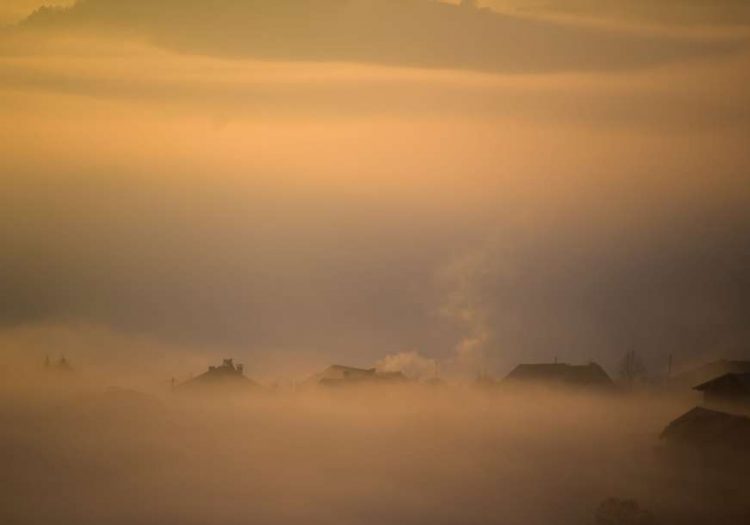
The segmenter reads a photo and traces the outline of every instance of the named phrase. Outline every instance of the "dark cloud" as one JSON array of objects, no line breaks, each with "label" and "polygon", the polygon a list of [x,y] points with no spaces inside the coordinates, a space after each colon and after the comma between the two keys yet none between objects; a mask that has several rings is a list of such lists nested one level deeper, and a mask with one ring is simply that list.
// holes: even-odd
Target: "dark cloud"
[{"label": "dark cloud", "polygon": [[674,354],[677,364],[703,357],[731,356],[748,357],[750,333],[746,321],[750,308],[750,251],[749,218],[744,214],[720,218],[720,212],[694,210],[681,217],[675,217],[625,235],[613,235],[611,231],[589,234],[583,239],[573,231],[555,230],[554,236],[538,235],[524,239],[506,240],[493,247],[475,286],[477,307],[486,312],[492,338],[487,344],[490,354],[507,360],[504,349],[511,349],[510,355],[522,354],[529,360],[547,361],[555,357],[569,361],[602,360],[612,368],[628,349],[640,352],[654,373],[665,373],[668,354]]},{"label": "dark cloud", "polygon": [[[131,333],[145,333],[176,341],[265,346],[342,349],[357,345],[360,352],[414,343],[419,337],[416,327],[426,325],[432,311],[424,302],[430,277],[428,267],[441,250],[436,243],[448,241],[449,231],[428,236],[416,244],[410,239],[420,229],[431,228],[428,218],[418,219],[406,230],[387,218],[389,204],[352,208],[345,203],[301,202],[287,196],[254,194],[253,189],[238,185],[202,184],[194,188],[177,184],[165,192],[153,184],[111,185],[90,180],[57,187],[53,198],[42,196],[43,206],[18,208],[11,203],[40,197],[39,190],[22,185],[10,188],[3,199],[8,217],[17,211],[26,224],[5,222],[0,232],[3,243],[4,272],[0,316],[4,325],[48,321],[83,320]],[[346,226],[338,225],[339,217],[346,217]]]},{"label": "dark cloud", "polygon": [[167,0],[160,2],[143,1],[85,0],[68,9],[40,9],[24,23],[29,27],[86,28],[104,31],[120,30],[146,38],[159,45],[184,52],[234,57],[250,57],[269,60],[344,61],[436,68],[455,68],[495,72],[621,70],[725,53],[737,49],[742,41],[665,36],[659,34],[582,26],[503,15],[492,11],[423,0],[284,0],[243,2],[232,0],[213,2]]},{"label": "dark cloud", "polygon": [[524,11],[540,13],[561,13],[591,17],[597,16],[635,21],[648,21],[652,23],[698,25],[718,25],[740,26],[750,24],[750,4],[745,0],[663,0],[656,2],[649,0],[513,0],[509,2],[494,0],[487,0],[490,5],[507,8],[511,7]]},{"label": "dark cloud", "polygon": [[[177,343],[226,345],[250,349],[271,348],[313,351],[366,363],[393,349],[418,348],[433,356],[449,357],[462,337],[477,335],[459,314],[440,313],[447,297],[458,294],[458,309],[475,310],[487,334],[482,345],[494,369],[500,371],[519,359],[548,360],[555,356],[572,361],[598,359],[611,367],[627,349],[638,348],[653,370],[662,367],[671,352],[678,361],[702,355],[743,356],[747,351],[750,286],[750,220],[745,213],[708,209],[658,216],[650,226],[620,231],[608,216],[588,213],[585,220],[602,223],[600,229],[583,226],[571,217],[561,217],[556,226],[514,227],[480,211],[462,216],[425,213],[414,215],[407,203],[321,200],[302,204],[286,196],[257,195],[250,189],[231,184],[218,191],[215,184],[161,190],[149,184],[113,187],[90,181],[57,189],[55,199],[23,213],[25,225],[4,223],[0,231],[4,257],[0,317],[8,327],[31,322],[82,321]],[[436,286],[435,277],[447,263],[479,247],[480,266],[462,269],[446,287]],[[20,194],[10,191],[0,200],[8,210]]]}]

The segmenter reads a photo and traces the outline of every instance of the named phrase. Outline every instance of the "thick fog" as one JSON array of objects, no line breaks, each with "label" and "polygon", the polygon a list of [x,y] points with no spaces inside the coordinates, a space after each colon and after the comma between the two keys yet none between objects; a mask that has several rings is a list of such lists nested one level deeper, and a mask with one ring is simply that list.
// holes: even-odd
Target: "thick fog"
[{"label": "thick fog", "polygon": [[[634,499],[661,524],[741,523],[747,483],[733,473],[665,455],[659,435],[667,423],[697,403],[697,393],[665,393],[657,386],[666,375],[712,359],[749,359],[750,265],[750,37],[745,6],[739,2],[533,2],[337,1],[55,1],[11,0],[0,6],[0,410],[0,524],[452,523],[588,524],[605,498]],[[635,352],[646,367],[641,391],[608,395],[556,392],[512,392],[473,384],[503,376],[517,364],[541,362],[599,363],[615,378],[627,352]],[[439,375],[446,384],[332,391],[301,388],[301,381],[331,364],[371,367],[425,381]],[[248,398],[183,397],[170,389],[226,357],[234,357],[260,385]],[[72,375],[41,369],[64,356],[73,365]]]},{"label": "thick fog", "polygon": [[5,523],[113,524],[118,523],[323,523],[330,524],[421,523],[590,524],[602,502],[610,497],[632,499],[659,524],[740,523],[746,516],[747,485],[742,473],[723,470],[717,477],[717,467],[670,455],[658,437],[665,423],[692,405],[693,399],[650,395],[594,394],[557,391],[519,391],[463,385],[412,385],[341,389],[256,391],[244,397],[198,397],[162,389],[151,394],[115,387],[117,378],[74,376],[39,369],[23,377],[5,378],[0,396],[2,483],[0,519]]}]

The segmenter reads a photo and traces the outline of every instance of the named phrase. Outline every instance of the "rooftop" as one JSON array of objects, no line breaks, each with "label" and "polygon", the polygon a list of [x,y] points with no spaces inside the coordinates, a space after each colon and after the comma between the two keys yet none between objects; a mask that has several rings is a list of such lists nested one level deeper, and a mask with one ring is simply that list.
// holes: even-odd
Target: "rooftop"
[{"label": "rooftop", "polygon": [[596,363],[592,362],[585,365],[573,365],[562,363],[520,364],[505,377],[504,381],[523,381],[539,383],[552,383],[570,385],[602,386],[611,385],[612,381],[602,367]]}]

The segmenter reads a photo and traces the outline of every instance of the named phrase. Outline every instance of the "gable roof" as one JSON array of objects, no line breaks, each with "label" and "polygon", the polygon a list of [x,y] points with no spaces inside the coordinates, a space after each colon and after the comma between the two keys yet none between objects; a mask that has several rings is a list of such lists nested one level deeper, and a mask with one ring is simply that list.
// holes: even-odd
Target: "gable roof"
[{"label": "gable roof", "polygon": [[726,447],[743,449],[750,452],[750,417],[740,416],[701,407],[695,407],[667,425],[660,437],[668,442],[687,444],[692,446],[709,447]]},{"label": "gable roof", "polygon": [[371,377],[375,375],[377,369],[373,368],[365,369],[340,365],[331,365],[318,374],[312,376],[318,380],[327,379],[351,379]]},{"label": "gable roof", "polygon": [[353,383],[363,381],[398,381],[407,379],[401,372],[380,372],[373,368],[364,369],[340,365],[331,365],[321,372],[310,377],[306,383],[315,383],[325,385],[330,385],[348,383]]},{"label": "gable roof", "polygon": [[256,383],[244,375],[244,367],[240,364],[235,365],[232,359],[224,359],[222,365],[218,366],[210,366],[207,371],[179,385],[178,388],[188,388],[207,387],[214,388],[219,387],[242,388],[256,386]]},{"label": "gable roof", "polygon": [[723,359],[710,362],[675,375],[670,380],[671,383],[683,386],[690,386],[702,384],[729,373],[741,374],[750,373],[750,361],[738,360],[729,360]]},{"label": "gable roof", "polygon": [[611,379],[599,364],[592,362],[586,365],[572,365],[564,363],[520,364],[505,377],[504,381],[521,381],[528,382],[586,386],[606,386],[614,384]]},{"label": "gable roof", "polygon": [[706,391],[730,389],[743,392],[750,394],[750,373],[727,373],[693,387],[693,389],[704,392]]}]

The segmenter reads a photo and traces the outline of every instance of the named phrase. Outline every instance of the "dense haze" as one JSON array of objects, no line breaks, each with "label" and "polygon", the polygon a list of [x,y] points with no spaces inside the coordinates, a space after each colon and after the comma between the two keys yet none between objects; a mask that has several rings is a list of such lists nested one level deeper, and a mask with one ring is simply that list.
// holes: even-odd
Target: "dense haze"
[{"label": "dense haze", "polygon": [[[140,363],[158,348],[176,353],[167,375],[196,372],[178,356],[235,355],[261,376],[305,375],[334,360],[365,366],[390,354],[417,351],[431,358],[453,361],[461,348],[484,352],[487,367],[500,375],[519,360],[597,360],[611,368],[625,351],[637,346],[655,373],[663,373],[670,352],[678,364],[706,358],[747,356],[748,238],[748,37],[742,26],[665,24],[520,17],[508,5],[503,13],[427,2],[123,2],[88,0],[67,10],[45,9],[0,33],[0,153],[2,157],[0,323],[9,342],[25,337],[38,360],[61,340],[75,359]],[[117,342],[111,351],[99,342],[102,332]],[[398,40],[398,53],[391,55],[382,42]],[[410,30],[417,25],[430,36],[425,39]],[[262,39],[245,38],[250,26]]]},{"label": "dense haze", "polygon": [[[676,371],[710,359],[750,359],[750,12],[746,1],[509,0],[442,2],[423,0],[97,0],[63,1],[5,0],[0,3],[0,468],[0,523],[342,523],[459,523],[548,524],[587,523],[604,497],[634,498],[668,524],[702,523],[722,498],[739,503],[746,496],[733,477],[700,477],[660,456],[658,435],[666,423],[695,404],[697,397],[648,394],[602,397],[551,393],[522,395],[481,391],[469,385],[478,375],[500,377],[522,362],[598,362],[614,377],[625,352],[636,351],[654,382],[665,375],[670,355]],[[291,386],[332,363],[397,371],[423,380],[439,371],[449,384],[360,393],[294,393]],[[185,380],[227,356],[245,364],[248,375],[269,389],[241,401],[187,401],[169,393],[170,380]],[[70,358],[76,372],[61,383],[40,371],[45,356]]]},{"label": "dense haze", "polygon": [[61,383],[43,375],[2,390],[0,456],[3,464],[0,518],[4,523],[117,524],[301,523],[340,524],[411,523],[415,524],[498,523],[506,525],[593,524],[595,510],[606,497],[633,498],[662,524],[743,523],[747,515],[746,469],[720,475],[691,458],[677,462],[657,439],[664,422],[691,405],[691,400],[548,392],[505,392],[466,387],[413,386],[289,393],[258,392],[246,398],[202,399],[176,394],[155,396],[121,389],[100,390],[100,384]]}]

